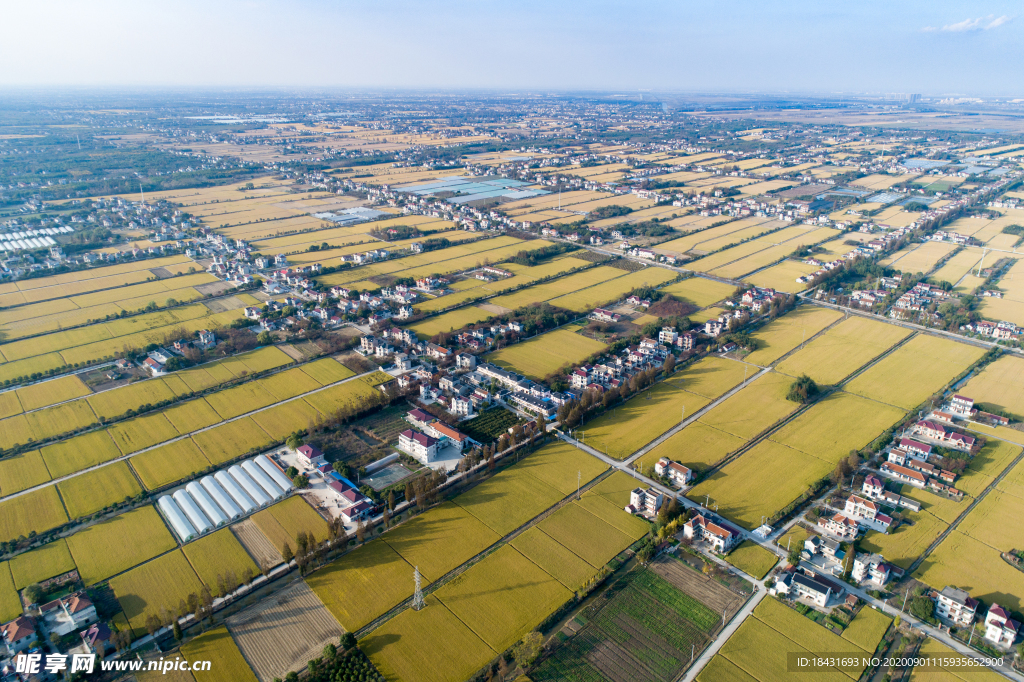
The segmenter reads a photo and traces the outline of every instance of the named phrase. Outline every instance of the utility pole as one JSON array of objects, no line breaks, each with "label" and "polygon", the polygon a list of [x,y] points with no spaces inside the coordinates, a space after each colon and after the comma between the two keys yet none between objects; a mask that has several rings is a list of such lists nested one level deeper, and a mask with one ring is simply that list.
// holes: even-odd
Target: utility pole
[{"label": "utility pole", "polygon": [[578,470],[578,481],[577,498],[578,502],[580,500],[580,496],[581,476],[581,471]]},{"label": "utility pole", "polygon": [[425,603],[422,591],[421,582],[421,578],[417,565],[414,569],[414,579],[415,589],[413,599],[412,608],[417,611],[421,610],[425,607]]},{"label": "utility pole", "polygon": [[905,594],[905,598],[903,604],[901,608],[901,613],[903,613],[909,593],[909,587],[907,591]]}]

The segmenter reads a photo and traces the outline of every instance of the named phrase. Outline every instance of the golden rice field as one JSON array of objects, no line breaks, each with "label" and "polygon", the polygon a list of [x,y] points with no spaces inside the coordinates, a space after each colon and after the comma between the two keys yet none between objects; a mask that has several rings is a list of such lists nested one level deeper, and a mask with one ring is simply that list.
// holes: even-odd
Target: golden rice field
[{"label": "golden rice field", "polygon": [[223,528],[185,545],[182,550],[191,567],[202,582],[208,586],[215,595],[219,590],[218,576],[227,581],[229,573],[234,577],[233,584],[226,585],[228,590],[232,590],[242,583],[247,569],[255,576],[261,571],[229,528]]},{"label": "golden rice field", "polygon": [[925,243],[904,249],[881,261],[882,264],[907,273],[927,273],[932,270],[937,262],[954,251],[958,247],[954,244],[948,242],[929,241]]},{"label": "golden rice field", "polygon": [[69,519],[54,486],[48,486],[20,496],[0,502],[0,542],[5,542],[27,536],[32,532],[39,534],[66,523]]},{"label": "golden rice field", "polygon": [[679,275],[666,269],[650,267],[606,282],[601,284],[550,300],[551,305],[578,312],[588,312],[594,308],[599,307],[618,300],[634,289],[644,286],[656,287],[674,279]]},{"label": "golden rice field", "polygon": [[6,622],[12,620],[21,615],[23,608],[17,589],[15,588],[8,562],[0,562],[0,620]]},{"label": "golden rice field", "polygon": [[0,495],[7,496],[47,482],[51,479],[39,451],[35,450],[11,456],[0,459]]},{"label": "golden rice field", "polygon": [[778,556],[772,552],[749,540],[745,540],[728,554],[725,559],[729,564],[759,580],[763,578],[775,565],[779,560]]},{"label": "golden rice field", "polygon": [[1024,419],[1024,360],[1010,355],[1004,355],[994,362],[989,364],[976,374],[959,390],[962,394],[973,398],[976,402],[988,407],[1007,412]]},{"label": "golden rice field", "polygon": [[[978,496],[1001,472],[1005,470],[1021,451],[1021,446],[994,438],[989,438],[987,443],[978,454],[973,457],[967,467],[957,479],[956,487],[972,496]],[[1017,480],[1016,475],[1019,470],[1015,468],[1000,482],[999,489],[1009,491],[1020,496],[1024,496],[1024,487],[1018,490],[1014,487]]]},{"label": "golden rice field", "polygon": [[296,539],[300,532],[311,534],[318,543],[326,540],[328,536],[327,521],[300,496],[292,496],[255,514],[251,518],[261,531],[279,551],[283,551],[284,545],[289,544],[293,551],[297,548]]},{"label": "golden rice field", "polygon": [[478,636],[494,651],[503,651],[513,645],[545,618],[572,597],[573,593],[510,545],[505,545],[432,594],[462,622],[472,625],[473,632]]},{"label": "golden rice field", "polygon": [[218,465],[236,458],[247,453],[266,448],[274,442],[273,438],[267,434],[249,416],[234,421],[228,422],[196,434],[192,438],[212,465]]},{"label": "golden rice field", "polygon": [[769,372],[753,381],[736,393],[700,417],[699,422],[724,432],[748,440],[753,438],[797,409],[798,404],[785,399],[793,379],[777,372]]},{"label": "golden rice field", "polygon": [[947,282],[954,285],[959,289],[959,283],[980,261],[981,255],[976,249],[966,248],[964,250],[948,259],[940,268],[930,275],[931,280],[937,282]]},{"label": "golden rice field", "polygon": [[446,502],[385,534],[382,539],[412,566],[418,566],[421,573],[428,582],[436,580],[499,540],[500,536],[460,506],[452,502]]},{"label": "golden rice field", "polygon": [[817,266],[807,264],[800,261],[788,259],[775,265],[753,273],[745,277],[745,281],[760,287],[772,288],[778,291],[790,293],[798,293],[807,288],[807,283],[797,283],[797,278],[811,274],[819,269]]},{"label": "golden rice field", "polygon": [[606,344],[570,331],[559,329],[541,335],[527,341],[509,346],[489,354],[486,360],[502,367],[515,371],[535,380],[540,380],[565,367],[578,365],[588,357],[606,349]]},{"label": "golden rice field", "polygon": [[[907,409],[913,409],[922,403],[984,355],[983,349],[963,343],[929,335],[919,334],[854,379],[844,388],[848,391]],[[899,377],[900,381],[894,381],[893,377]]]},{"label": "golden rice field", "polygon": [[828,385],[837,383],[911,334],[910,330],[855,315],[834,326],[777,365],[778,371],[796,377],[806,374],[820,384]]},{"label": "golden rice field", "polygon": [[208,469],[212,465],[192,439],[183,439],[169,443],[132,457],[128,462],[147,490],[154,490],[186,478],[192,474]]},{"label": "golden rice field", "polygon": [[97,464],[115,459],[122,456],[120,450],[107,432],[100,429],[43,447],[41,453],[46,466],[52,477],[59,478]]},{"label": "golden rice field", "polygon": [[455,503],[500,536],[506,535],[563,499],[564,494],[532,475],[529,470],[521,465],[515,465],[454,498]]},{"label": "golden rice field", "polygon": [[140,494],[142,489],[128,465],[122,461],[65,480],[56,484],[71,519],[87,516]]},{"label": "golden rice field", "polygon": [[759,526],[763,516],[771,516],[797,498],[812,484],[833,470],[835,466],[826,461],[772,441],[761,442],[691,489],[686,495],[691,499],[705,504],[706,496],[710,496],[710,503],[719,513],[751,530]]},{"label": "golden rice field", "polygon": [[870,530],[864,535],[860,542],[860,547],[863,551],[880,553],[889,561],[906,570],[949,525],[927,512],[916,513],[909,511],[904,515],[913,525],[909,525],[905,520],[893,533],[885,534]]},{"label": "golden rice field", "polygon": [[745,357],[745,361],[762,366],[769,365],[842,317],[842,313],[823,308],[804,306],[800,306],[766,325],[750,335],[759,342],[759,348]]},{"label": "golden rice field", "polygon": [[914,574],[915,578],[939,590],[948,585],[955,585],[970,592],[971,596],[987,604],[997,602],[1008,609],[1019,611],[1024,605],[1024,575],[1000,558],[1000,550],[964,533],[957,529],[952,532],[922,563]]},{"label": "golden rice field", "polygon": [[383,540],[378,539],[370,542],[344,555],[324,568],[307,577],[306,581],[331,613],[346,630],[352,632],[357,631],[413,594],[413,567],[409,564]]},{"label": "golden rice field", "polygon": [[257,679],[226,628],[224,626],[208,631],[193,639],[180,649],[182,654],[187,661],[217,661],[216,668],[212,664],[210,671],[192,673],[198,682],[214,681],[223,682],[257,682]]},{"label": "golden rice field", "polygon": [[519,462],[515,468],[527,470],[532,476],[562,493],[564,496],[576,491],[579,485],[585,485],[608,469],[607,465],[576,447],[561,441],[555,441],[541,447]]},{"label": "golden rice field", "polygon": [[429,338],[443,332],[456,331],[465,327],[488,319],[495,314],[476,306],[469,306],[423,320],[408,326],[421,337]]},{"label": "golden rice field", "polygon": [[667,285],[661,289],[662,292],[692,303],[701,308],[705,307],[722,300],[734,292],[735,288],[730,285],[713,280],[695,276],[674,284]]},{"label": "golden rice field", "polygon": [[589,564],[538,528],[533,527],[515,537],[510,544],[519,552],[561,583],[570,590],[577,590],[596,574],[597,569]]},{"label": "golden rice field", "polygon": [[[67,538],[67,543],[84,583],[91,585],[117,574],[174,548],[178,545],[154,507],[150,505],[102,521],[76,533]],[[132,538],[132,542],[126,542],[125,538]]]},{"label": "golden rice field", "polygon": [[530,305],[546,301],[607,282],[612,281],[625,275],[625,271],[607,266],[598,266],[548,282],[528,287],[512,293],[490,299],[488,303],[514,310]]},{"label": "golden rice field", "polygon": [[637,464],[644,475],[651,475],[658,460],[663,457],[679,462],[695,471],[701,471],[717,463],[727,455],[746,445],[747,441],[734,435],[697,421],[678,432],[637,460]]},{"label": "golden rice field", "polygon": [[186,599],[190,593],[200,594],[203,586],[180,550],[175,550],[110,579],[109,584],[115,595],[136,636],[142,636],[146,631],[145,619],[151,615],[160,615],[163,609],[174,614],[181,600]]},{"label": "golden rice field", "polygon": [[65,539],[61,538],[35,549],[23,553],[16,556],[9,562],[15,585],[19,590],[27,586],[70,571],[76,568]]},{"label": "golden rice field", "polygon": [[915,668],[910,677],[911,682],[922,682],[928,680],[935,680],[939,675],[944,682],[959,682],[964,679],[973,682],[999,682],[1005,678],[993,671],[982,667],[977,667],[962,663],[953,663],[966,657],[932,638],[926,638],[917,652],[923,657],[938,658],[945,659],[948,663],[942,670],[936,671],[932,669],[925,671]]},{"label": "golden rice field", "polygon": [[838,391],[817,402],[769,436],[774,441],[818,458],[834,466],[852,450],[858,450],[869,444],[887,429],[903,418],[905,412],[901,409]]},{"label": "golden rice field", "polygon": [[580,505],[573,503],[562,507],[552,514],[544,518],[536,527],[595,568],[602,567],[620,552],[633,543],[635,538],[617,529]]}]

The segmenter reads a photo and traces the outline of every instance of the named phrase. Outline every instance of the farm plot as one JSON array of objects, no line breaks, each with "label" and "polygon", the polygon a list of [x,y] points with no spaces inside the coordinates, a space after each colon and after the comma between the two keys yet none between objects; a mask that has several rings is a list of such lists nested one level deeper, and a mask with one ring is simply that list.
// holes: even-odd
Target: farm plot
[{"label": "farm plot", "polygon": [[220,627],[204,633],[189,642],[181,648],[181,652],[187,661],[216,661],[216,668],[211,667],[210,671],[192,673],[198,682],[214,681],[219,682],[260,682],[247,663],[233,640],[226,627]]},{"label": "farm plot", "polygon": [[[973,457],[967,467],[956,481],[956,487],[972,496],[977,496],[1005,469],[1021,451],[1020,446],[1007,442],[991,438],[977,455]],[[1015,473],[1021,470],[1018,466],[1015,471],[1010,473],[1000,484],[998,488],[1023,497],[1024,490],[1016,488],[1013,483]]]},{"label": "farm plot", "polygon": [[43,447],[41,451],[42,457],[51,476],[59,478],[100,463],[121,457],[121,453],[107,432],[101,430],[81,435]]},{"label": "farm plot", "polygon": [[8,396],[16,396],[22,411],[30,411],[58,403],[86,396],[93,392],[76,374],[55,379],[41,382],[20,388],[1,395]]},{"label": "farm plot", "polygon": [[883,259],[881,263],[906,273],[929,273],[938,261],[952,253],[957,247],[953,244],[946,242],[928,241],[905,253],[901,252],[888,259]]},{"label": "farm plot", "polygon": [[281,553],[286,545],[290,545],[293,550],[297,547],[296,538],[301,531],[313,536],[316,542],[322,542],[328,538],[328,523],[300,496],[292,496],[251,516],[253,521]]},{"label": "farm plot", "polygon": [[154,490],[186,478],[192,474],[208,469],[211,465],[197,445],[191,439],[182,439],[161,446],[135,456],[128,461],[147,490]]},{"label": "farm plot", "polygon": [[574,504],[567,504],[542,520],[537,527],[572,552],[596,568],[602,567],[616,555],[634,542],[633,538],[618,530],[581,506]]},{"label": "farm plot", "polygon": [[433,593],[450,611],[464,622],[494,651],[504,651],[570,598],[573,594],[553,578],[511,546],[506,545],[488,556]]},{"label": "farm plot", "polygon": [[372,387],[391,378],[388,374],[377,372],[361,379],[346,382],[303,397],[303,399],[314,407],[322,414],[326,416],[332,415],[340,410],[350,414],[371,405],[380,400],[381,393]]},{"label": "farm plot", "polygon": [[634,289],[645,286],[655,287],[675,279],[678,275],[673,272],[660,268],[646,268],[609,281],[605,283],[550,300],[551,305],[579,312],[588,312],[594,308],[617,300]]},{"label": "farm plot", "polygon": [[727,455],[744,446],[748,441],[698,421],[692,423],[651,450],[637,461],[642,467],[641,472],[650,475],[656,462],[663,457],[679,462],[695,471],[702,471],[720,461]]},{"label": "farm plot", "polygon": [[735,287],[721,282],[700,277],[692,277],[680,282],[668,285],[662,288],[662,292],[692,303],[700,308],[704,308],[729,296],[735,291]]},{"label": "farm plot", "polygon": [[819,267],[794,260],[787,259],[775,265],[753,273],[745,277],[746,281],[759,287],[772,288],[778,291],[793,293],[800,292],[807,288],[807,284],[796,282],[797,278],[803,277],[817,271]]},{"label": "farm plot", "polygon": [[807,375],[820,384],[832,385],[837,383],[911,334],[908,329],[858,316],[854,316],[832,327],[777,365],[778,371],[793,377]]},{"label": "farm plot", "polygon": [[32,533],[40,534],[65,523],[69,520],[55,486],[48,486],[20,496],[0,502],[0,542],[6,542],[28,536]]},{"label": "farm plot", "polygon": [[304,582],[298,581],[274,595],[273,599],[263,601],[229,618],[226,625],[243,656],[250,664],[260,682],[268,682],[304,668],[309,660],[317,657],[328,643],[338,641],[343,632],[329,612]]},{"label": "farm plot", "polygon": [[538,528],[533,527],[517,536],[510,545],[570,590],[579,590],[598,570],[563,546]]},{"label": "farm plot", "polygon": [[0,495],[7,496],[47,482],[51,480],[39,451],[35,450],[24,453],[10,456],[0,459]]},{"label": "farm plot", "polygon": [[[788,679],[787,666],[788,654],[792,652],[810,653],[782,634],[755,617],[746,619],[740,627],[729,639],[714,660],[722,657],[750,677],[761,682],[774,682]],[[815,671],[815,680],[822,680],[826,682],[849,682],[850,678],[837,670],[833,671]],[[706,682],[710,682],[716,678],[702,674],[698,679]],[[806,619],[809,625],[819,627],[810,620]]]},{"label": "farm plot", "polygon": [[989,364],[971,378],[960,390],[965,395],[971,396],[976,402],[982,404],[980,409],[995,409],[1009,413],[1024,420],[1024,360],[1010,355],[1005,355]]},{"label": "farm plot", "polygon": [[1024,574],[1001,559],[1000,551],[955,529],[921,564],[913,576],[936,589],[941,589],[947,585],[955,585],[970,592],[971,596],[987,604],[996,602],[1009,609],[1019,611],[1024,605]]},{"label": "farm plot", "polygon": [[934,516],[925,512],[917,513],[908,510],[904,515],[906,520],[893,532],[886,534],[871,530],[867,531],[860,542],[861,550],[882,554],[889,561],[904,569],[908,568],[947,527],[946,523]]},{"label": "farm plot", "polygon": [[769,365],[842,317],[842,313],[827,309],[810,306],[801,306],[765,325],[751,336],[758,341],[758,348],[744,358],[748,362],[763,366]]},{"label": "farm plot", "polygon": [[966,662],[958,663],[966,657],[932,638],[926,638],[918,650],[919,656],[935,659],[941,657],[948,665],[942,669],[938,671],[933,668],[923,671],[915,668],[910,677],[910,682],[920,682],[938,679],[942,682],[1002,682],[1006,678],[993,670]]},{"label": "farm plot", "polygon": [[178,404],[161,411],[161,412],[179,433],[185,434],[211,426],[221,421],[220,417],[212,407],[203,399],[199,398]]},{"label": "farm plot", "polygon": [[687,383],[678,375],[659,383],[635,396],[624,404],[588,423],[584,429],[586,443],[617,459],[625,459],[637,450],[680,422],[685,408],[688,414],[702,408],[710,402],[708,398],[685,390]]},{"label": "farm plot", "polygon": [[228,422],[196,434],[192,438],[212,465],[218,465],[246,454],[264,449],[273,443],[274,439],[267,434],[248,416],[234,421]]},{"label": "farm plot", "polygon": [[180,601],[186,599],[190,593],[200,594],[203,586],[180,550],[175,550],[110,579],[109,583],[137,638],[146,631],[145,619],[151,615],[159,616],[165,612],[175,614]]},{"label": "farm plot", "polygon": [[417,566],[425,579],[433,582],[499,540],[500,536],[455,503],[447,502],[401,525],[384,536],[384,541],[411,565]]},{"label": "farm plot", "polygon": [[570,444],[556,441],[542,447],[528,456],[518,464],[517,468],[525,470],[542,482],[556,489],[564,496],[576,491],[578,485],[585,485],[609,468],[595,458]]},{"label": "farm plot", "polygon": [[261,569],[274,567],[284,562],[280,553],[259,529],[250,517],[229,526],[230,530]]},{"label": "farm plot", "polygon": [[139,495],[142,489],[126,462],[117,462],[112,465],[93,470],[60,482],[57,486],[69,515],[73,519],[86,516]]},{"label": "farm plot", "polygon": [[948,259],[938,270],[931,275],[929,279],[935,282],[947,282],[953,285],[959,285],[961,281],[980,261],[981,255],[977,250],[966,248],[964,250]]},{"label": "farm plot", "polygon": [[20,590],[32,584],[75,570],[76,566],[72,558],[65,539],[61,538],[30,551],[18,555],[9,561],[15,587]]},{"label": "farm plot", "polygon": [[130,454],[177,437],[181,434],[167,419],[162,413],[157,413],[119,423],[107,430],[122,454]]},{"label": "farm plot", "polygon": [[370,542],[348,553],[306,578],[306,582],[346,631],[355,632],[411,596],[413,592],[413,567],[408,563],[383,540],[378,539]]},{"label": "farm plot", "polygon": [[786,424],[770,436],[771,440],[801,451],[835,465],[853,449],[859,449],[868,444],[905,415],[903,410],[838,391],[818,402]]},{"label": "farm plot", "polygon": [[483,321],[492,317],[494,313],[475,306],[469,306],[437,316],[431,317],[408,327],[422,337],[430,338],[440,333],[458,330],[469,325]]},{"label": "farm plot", "polygon": [[207,395],[205,399],[223,419],[231,419],[245,413],[274,404],[278,399],[260,386],[258,382],[251,382]]},{"label": "farm plot", "polygon": [[711,634],[720,622],[720,615],[687,594],[679,590],[651,570],[638,569],[630,572],[600,596],[576,618],[585,626],[543,661],[531,677],[539,682],[569,679],[653,680],[675,680],[691,661],[685,654],[686,645],[691,644],[691,651],[701,651],[710,642]]},{"label": "farm plot", "polygon": [[534,477],[527,468],[515,465],[456,497],[454,502],[500,536],[505,535],[528,521],[563,498],[564,494]]},{"label": "farm plot", "polygon": [[322,386],[324,386],[338,382],[355,375],[355,372],[333,358],[325,358],[300,366],[301,371],[305,373],[315,380]]},{"label": "farm plot", "polygon": [[21,615],[23,611],[22,603],[17,590],[14,584],[9,566],[9,562],[0,562],[0,620],[6,622],[14,619]]},{"label": "farm plot", "polygon": [[[766,598],[755,608],[753,615],[806,650],[814,652],[837,654],[850,651],[851,643],[811,620],[788,606],[773,598]],[[855,679],[858,677],[863,668],[859,666],[844,670]]]},{"label": "farm plot", "polygon": [[687,495],[690,499],[703,501],[709,495],[711,503],[717,503],[719,513],[751,530],[759,526],[763,515],[771,517],[802,494],[809,486],[829,473],[835,466],[825,461],[771,441],[762,441],[690,490]]},{"label": "farm plot", "polygon": [[746,539],[724,558],[730,564],[759,580],[763,578],[778,561],[778,557],[773,553]]},{"label": "farm plot", "polygon": [[[778,237],[774,234],[755,240],[765,246],[770,239],[776,241],[775,245],[769,245],[761,250],[715,268],[710,271],[714,275],[730,278],[742,277],[785,259],[797,248],[814,244],[831,239],[839,233],[829,227],[809,230],[804,230],[802,234],[790,236],[787,230],[779,230]],[[722,255],[724,261],[730,252],[741,248],[737,247],[715,256]]]},{"label": "farm plot", "polygon": [[14,416],[0,422],[0,449],[12,448],[20,444],[26,444],[36,441],[42,441],[50,439],[68,431],[82,429],[96,423],[97,419],[88,405],[78,401],[73,401]]},{"label": "farm plot", "polygon": [[312,431],[310,427],[324,418],[313,406],[303,400],[292,400],[292,401],[280,404],[252,415],[252,420],[257,424],[275,441],[284,441],[291,433],[306,428]]},{"label": "farm plot", "polygon": [[504,348],[488,355],[487,360],[501,367],[515,371],[535,380],[540,380],[556,372],[562,368],[579,364],[588,357],[605,349],[606,344],[563,329],[559,329],[539,336],[531,340]]},{"label": "farm plot", "polygon": [[793,379],[776,372],[769,372],[755,380],[699,418],[700,423],[746,440],[753,438],[797,409],[799,405],[785,399]]},{"label": "farm plot", "polygon": [[498,654],[485,644],[469,627],[453,614],[434,595],[425,598],[426,606],[421,610],[408,609],[388,621],[360,641],[360,647],[379,671],[389,680],[402,680],[406,682],[457,682],[469,678]]},{"label": "farm plot", "polygon": [[857,614],[848,627],[844,629],[841,636],[866,652],[873,652],[892,623],[892,618],[873,608],[864,606]]},{"label": "farm plot", "polygon": [[[91,585],[117,574],[174,548],[177,544],[153,506],[147,506],[103,521],[82,530],[67,538],[67,543],[84,583]],[[133,542],[126,542],[125,538],[131,538]]]},{"label": "farm plot", "polygon": [[[943,338],[919,334],[850,382],[845,388],[847,391],[907,409],[915,408],[984,355],[983,349]],[[893,381],[893,377],[900,377],[900,381]]]},{"label": "farm plot", "polygon": [[606,266],[599,266],[575,273],[547,282],[527,287],[513,293],[491,299],[489,303],[513,310],[526,306],[546,301],[607,282],[623,276],[626,271]]},{"label": "farm plot", "polygon": [[293,397],[323,387],[320,383],[298,368],[294,368],[277,373],[265,378],[257,380],[257,384],[272,395],[279,401],[288,399]]},{"label": "farm plot", "polygon": [[244,582],[247,570],[252,575],[256,575],[259,569],[241,544],[228,528],[224,528],[185,545],[182,551],[199,579],[209,587],[214,595],[221,595],[232,590]]},{"label": "farm plot", "polygon": [[637,487],[635,479],[621,471],[615,471],[584,493],[580,499],[574,502],[635,540],[641,538],[649,532],[651,527],[647,521],[635,516],[620,513],[629,504],[631,491]]}]

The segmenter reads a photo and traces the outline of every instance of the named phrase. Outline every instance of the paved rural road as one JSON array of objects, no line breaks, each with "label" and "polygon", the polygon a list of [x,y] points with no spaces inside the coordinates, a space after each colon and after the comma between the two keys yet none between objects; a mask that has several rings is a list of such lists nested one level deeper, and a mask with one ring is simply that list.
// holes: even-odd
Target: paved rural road
[{"label": "paved rural road", "polygon": [[44,483],[0,498],[0,501],[11,499],[39,490],[46,487],[116,463],[136,456],[167,444],[188,438],[194,435],[217,427],[226,423],[236,421],[325,390],[367,376],[383,369],[376,368],[373,370],[355,375],[334,383],[326,385],[282,401],[242,414],[230,419],[223,420],[212,425],[174,438],[134,452],[100,463],[79,471],[48,481]]},{"label": "paved rural road", "polygon": [[760,588],[733,617],[729,624],[723,629],[712,643],[702,653],[687,671],[682,679],[683,682],[692,682],[702,670],[719,651],[756,607],[765,597],[767,593],[762,583],[758,583]]}]

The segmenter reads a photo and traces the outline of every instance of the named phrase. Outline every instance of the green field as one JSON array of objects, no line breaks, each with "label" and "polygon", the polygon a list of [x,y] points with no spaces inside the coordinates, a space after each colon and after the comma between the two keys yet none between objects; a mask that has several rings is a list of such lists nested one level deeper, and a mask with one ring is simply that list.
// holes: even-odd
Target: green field
[{"label": "green field", "polygon": [[296,539],[300,532],[311,534],[318,543],[326,540],[328,536],[327,521],[300,496],[292,496],[255,514],[251,518],[261,531],[280,552],[287,543],[293,551],[297,548]]},{"label": "green field", "polygon": [[[85,585],[91,585],[117,574],[174,548],[177,544],[154,507],[147,506],[100,522],[84,529],[67,538],[68,545]],[[131,538],[132,542],[126,542],[126,538]]]},{"label": "green field", "polygon": [[203,586],[181,551],[176,550],[110,579],[109,583],[137,637],[146,632],[145,618],[151,614],[159,616],[164,611],[175,615],[181,600],[186,599],[190,593],[200,594]]},{"label": "green field", "polygon": [[471,567],[464,573],[433,593],[450,611],[465,623],[472,624],[473,631],[494,651],[504,651],[521,638],[572,596],[570,591],[511,546],[506,545]]},{"label": "green field", "polygon": [[10,564],[16,587],[22,589],[27,586],[70,571],[76,568],[65,539],[61,538],[30,551],[20,554],[11,559]]},{"label": "green field", "polygon": [[389,544],[378,539],[355,549],[308,577],[306,581],[331,613],[346,630],[352,632],[357,631],[413,594],[413,568],[393,550]]},{"label": "green field", "polygon": [[257,679],[230,635],[226,627],[220,627],[204,633],[189,642],[181,648],[181,653],[188,662],[201,661],[215,662],[209,671],[192,673],[198,682],[212,681],[221,682],[257,682]]},{"label": "green field", "polygon": [[724,558],[730,564],[759,580],[765,576],[779,560],[777,555],[746,539]]},{"label": "green field", "polygon": [[61,525],[69,520],[55,486],[49,486],[0,502],[0,543],[28,536],[33,532],[39,534]]},{"label": "green field", "polygon": [[[983,356],[985,351],[978,347],[939,337],[919,334],[851,381],[846,387],[848,391],[907,409],[914,409],[933,394]],[[899,377],[899,381],[894,381],[892,377]]]},{"label": "green field", "polygon": [[122,461],[66,479],[57,485],[69,515],[73,519],[89,515],[139,495],[142,489],[128,465]]},{"label": "green field", "polygon": [[539,336],[525,342],[509,346],[488,355],[486,360],[501,367],[515,371],[535,380],[540,380],[564,368],[581,364],[586,358],[605,349],[607,344],[563,329],[559,329]]}]

